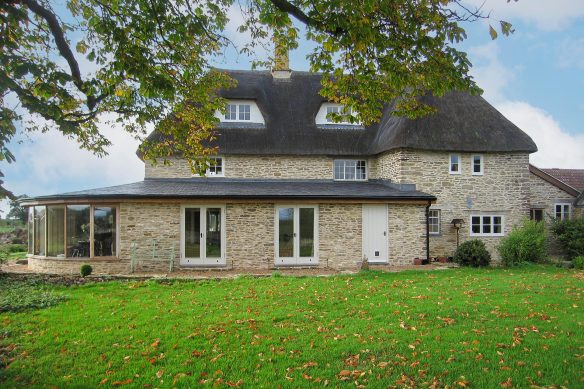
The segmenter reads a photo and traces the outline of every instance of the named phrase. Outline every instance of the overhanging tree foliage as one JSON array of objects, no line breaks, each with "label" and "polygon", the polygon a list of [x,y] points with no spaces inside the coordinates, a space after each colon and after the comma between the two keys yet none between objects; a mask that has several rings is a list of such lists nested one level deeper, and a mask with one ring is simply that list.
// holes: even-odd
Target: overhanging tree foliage
[{"label": "overhanging tree foliage", "polygon": [[[130,133],[142,138],[147,124],[153,124],[167,136],[163,142],[143,144],[144,157],[153,161],[179,152],[197,169],[197,161],[215,151],[205,146],[214,138],[215,111],[224,107],[224,101],[214,95],[214,91],[231,86],[234,81],[212,67],[213,60],[232,44],[225,34],[230,8],[240,6],[245,18],[238,30],[252,35],[250,42],[237,50],[251,55],[259,44],[273,35],[279,51],[297,47],[300,31],[292,22],[293,17],[305,26],[305,38],[317,44],[309,59],[311,70],[324,73],[322,96],[353,108],[366,125],[380,118],[383,103],[398,98],[397,113],[415,117],[431,112],[433,108],[419,104],[417,97],[429,91],[439,95],[454,89],[479,93],[479,89],[468,73],[470,65],[465,53],[454,48],[454,44],[466,38],[462,23],[485,17],[479,9],[469,9],[459,0],[327,0],[189,0],[66,0],[62,2],[47,0],[5,0],[0,4],[0,160],[11,162],[14,158],[6,146],[18,129],[47,131],[53,127],[78,142],[82,148],[104,156],[110,141],[99,132],[99,121],[111,116]],[[501,21],[501,32],[509,34],[512,25]]]}]

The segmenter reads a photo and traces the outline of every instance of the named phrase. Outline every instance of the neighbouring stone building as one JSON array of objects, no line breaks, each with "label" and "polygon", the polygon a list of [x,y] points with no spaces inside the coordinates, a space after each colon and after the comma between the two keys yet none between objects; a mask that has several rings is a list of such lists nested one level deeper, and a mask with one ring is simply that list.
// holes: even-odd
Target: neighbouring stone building
[{"label": "neighbouring stone building", "polygon": [[[226,114],[219,114],[218,155],[204,177],[194,177],[181,156],[172,157],[170,165],[145,163],[145,180],[130,184],[33,198],[26,201],[29,211],[29,267],[43,272],[77,272],[81,264],[90,263],[96,273],[123,273],[138,269],[142,271],[171,271],[178,268],[269,269],[297,266],[355,270],[365,260],[373,264],[410,265],[414,259],[453,255],[458,240],[483,239],[496,260],[496,244],[516,225],[539,209],[556,218],[575,215],[578,194],[545,180],[529,162],[529,154],[538,149],[530,138],[480,97],[454,92],[440,98],[427,95],[422,99],[437,108],[437,114],[414,120],[392,115],[392,104],[386,104],[381,122],[367,127],[349,122],[332,123],[329,113],[342,113],[345,107],[323,100],[319,93],[321,75],[303,72],[280,71],[277,78],[270,71],[226,71],[238,81],[237,87],[218,92],[229,101]],[[155,140],[163,135],[155,131],[149,136]],[[460,227],[457,234],[454,219]]]}]

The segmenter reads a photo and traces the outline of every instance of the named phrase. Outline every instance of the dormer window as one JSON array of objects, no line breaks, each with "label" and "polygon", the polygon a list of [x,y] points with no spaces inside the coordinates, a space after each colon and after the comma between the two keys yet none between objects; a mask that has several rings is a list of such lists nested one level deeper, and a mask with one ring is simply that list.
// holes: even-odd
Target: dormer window
[{"label": "dormer window", "polygon": [[[356,119],[357,115],[350,107],[346,107],[342,104],[330,103],[323,103],[315,119],[316,125],[344,125],[353,126],[357,127],[362,125],[357,121],[350,122],[350,118]],[[341,121],[335,121],[332,115],[341,115]]]},{"label": "dormer window", "polygon": [[351,108],[347,108],[345,114],[343,111],[343,106],[341,105],[337,105],[333,106],[327,106],[326,108],[327,114],[327,118],[326,116],[327,123],[335,123],[333,119],[331,114],[343,114],[343,118],[348,118],[338,123],[342,123],[349,124],[348,117],[349,116],[350,116],[352,111]]},{"label": "dormer window", "polygon": [[224,123],[256,123],[265,124],[263,117],[255,101],[251,100],[229,100],[226,106],[226,109],[224,113],[217,111],[215,116]]},{"label": "dormer window", "polygon": [[250,121],[251,119],[250,110],[251,112],[250,104],[228,104],[226,112],[224,118],[227,121]]}]

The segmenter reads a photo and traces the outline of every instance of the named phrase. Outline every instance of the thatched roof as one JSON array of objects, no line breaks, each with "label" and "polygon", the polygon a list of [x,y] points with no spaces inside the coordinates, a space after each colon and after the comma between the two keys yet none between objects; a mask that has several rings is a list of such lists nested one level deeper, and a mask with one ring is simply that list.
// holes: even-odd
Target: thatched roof
[{"label": "thatched roof", "polygon": [[[249,123],[243,125],[235,123],[222,123],[218,129],[220,135],[214,144],[218,146],[221,154],[265,154],[362,156],[373,155],[393,149],[404,148],[431,150],[479,152],[534,152],[538,150],[531,138],[512,123],[481,97],[458,92],[453,92],[439,98],[428,95],[422,98],[423,101],[437,108],[437,113],[420,119],[412,120],[391,115],[392,104],[386,104],[381,122],[365,128],[361,126],[316,126],[315,118],[324,99],[319,95],[321,75],[313,73],[293,71],[289,79],[274,79],[269,71],[225,71],[239,82],[235,88],[220,91],[220,95],[229,99],[246,99],[255,100],[265,119],[265,125]],[[160,136],[155,130],[149,137],[156,138]]]}]

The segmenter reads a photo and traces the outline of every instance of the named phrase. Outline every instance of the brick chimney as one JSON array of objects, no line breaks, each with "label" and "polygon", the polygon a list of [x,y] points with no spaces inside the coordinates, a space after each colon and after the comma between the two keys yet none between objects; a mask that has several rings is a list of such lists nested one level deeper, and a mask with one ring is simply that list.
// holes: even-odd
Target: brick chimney
[{"label": "brick chimney", "polygon": [[274,63],[272,69],[272,74],[273,78],[278,79],[289,79],[291,76],[291,70],[289,66],[289,53],[288,48],[284,47],[282,43],[274,37]]}]

